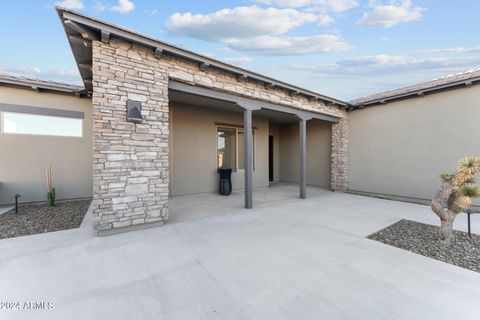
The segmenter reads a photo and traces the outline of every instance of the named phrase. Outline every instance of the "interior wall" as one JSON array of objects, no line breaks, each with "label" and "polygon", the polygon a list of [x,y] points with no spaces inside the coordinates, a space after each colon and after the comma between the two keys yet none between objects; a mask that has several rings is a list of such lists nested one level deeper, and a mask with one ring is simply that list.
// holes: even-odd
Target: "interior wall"
[{"label": "interior wall", "polygon": [[45,164],[52,164],[53,178],[53,185],[56,189],[57,199],[83,198],[92,196],[92,123],[91,100],[86,98],[79,98],[75,96],[56,93],[41,93],[31,90],[0,86],[0,103],[31,106],[84,112],[83,131],[83,138],[18,134],[0,134],[0,205],[14,203],[13,195],[17,193],[22,195],[19,202],[31,202],[46,201]]},{"label": "interior wall", "polygon": [[[307,135],[306,139],[307,155],[307,184],[312,185],[326,187],[330,187],[331,147],[331,124],[317,120],[311,120],[307,122]],[[298,183],[299,179],[299,127],[298,122],[287,125],[280,126],[280,181],[292,183]]]},{"label": "interior wall", "polygon": [[[218,192],[218,185],[219,177],[217,171],[217,127],[215,123],[226,123],[234,125],[243,126],[243,112],[232,112],[200,106],[195,106],[173,102],[170,103],[171,129],[171,155],[171,194],[175,196],[199,193]],[[269,129],[268,120],[254,115],[253,120],[253,127],[256,127],[254,138],[255,142],[255,150],[254,154],[255,168],[253,175],[253,187],[265,187],[269,186],[268,167],[268,135]],[[240,171],[232,173],[232,184],[234,189],[244,189],[244,170]]]},{"label": "interior wall", "polygon": [[479,128],[480,110],[480,86],[468,87],[385,104],[351,112],[349,118],[350,143],[349,148],[349,184],[350,190],[431,200],[440,185],[439,174],[443,172],[453,172],[459,159],[465,156],[480,156],[480,132]]}]

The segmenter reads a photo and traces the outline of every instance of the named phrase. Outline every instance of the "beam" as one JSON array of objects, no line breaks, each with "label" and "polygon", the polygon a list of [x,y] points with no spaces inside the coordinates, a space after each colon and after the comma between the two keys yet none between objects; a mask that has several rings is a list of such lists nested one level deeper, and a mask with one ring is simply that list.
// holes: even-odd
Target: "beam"
[{"label": "beam", "polygon": [[164,52],[162,48],[155,48],[155,51],[154,56],[158,59],[160,59],[163,54],[163,52]]},{"label": "beam", "polygon": [[79,68],[86,70],[92,71],[92,67],[91,63],[81,63],[77,65],[79,66]]},{"label": "beam", "polygon": [[264,87],[267,89],[273,89],[277,86],[275,84],[271,83],[265,83]]},{"label": "beam", "polygon": [[83,45],[88,48],[92,47],[92,45],[90,41],[88,41],[82,37],[74,35],[69,35],[69,39],[71,42],[75,42]]},{"label": "beam", "polygon": [[308,117],[333,123],[339,122],[339,118],[334,116],[329,115],[312,111],[300,110],[292,106],[288,106],[269,102],[237,95],[227,92],[184,83],[174,80],[170,80],[168,85],[169,89],[173,90],[216,99],[235,103],[242,106],[246,105],[255,106],[259,108],[280,112],[300,117]]},{"label": "beam", "polygon": [[289,95],[292,97],[295,97],[299,95],[301,93],[298,91],[290,91]]},{"label": "beam", "polygon": [[252,109],[244,109],[244,153],[245,157],[244,166],[244,179],[245,187],[244,185],[245,199],[245,208],[250,210],[253,206],[253,147],[252,124]]},{"label": "beam", "polygon": [[200,63],[199,68],[202,72],[203,71],[207,70],[210,66],[210,64],[208,63]]},{"label": "beam", "polygon": [[110,40],[110,33],[106,31],[102,30],[101,31],[101,39],[102,43],[108,44]]},{"label": "beam", "polygon": [[244,74],[239,74],[241,75],[237,75],[237,80],[240,82],[246,81],[248,77],[248,76]]},{"label": "beam", "polygon": [[73,21],[69,20],[65,20],[64,23],[66,26],[75,31],[79,33],[83,38],[91,41],[94,40],[98,40],[98,37],[94,33],[87,29],[83,27],[79,24]]}]

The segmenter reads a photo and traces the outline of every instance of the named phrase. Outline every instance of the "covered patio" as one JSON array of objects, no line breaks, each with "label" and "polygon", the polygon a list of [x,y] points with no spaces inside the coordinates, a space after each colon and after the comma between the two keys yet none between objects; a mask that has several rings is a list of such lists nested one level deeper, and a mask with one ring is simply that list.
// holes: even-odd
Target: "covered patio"
[{"label": "covered patio", "polygon": [[[243,195],[243,208],[251,209],[258,199],[259,205],[268,198],[265,190],[276,183],[288,183],[290,187],[282,189],[299,199],[307,199],[307,184],[330,188],[331,138],[332,132],[331,125],[337,123],[340,119],[322,113],[286,107],[276,103],[243,97],[225,92],[192,85],[176,81],[169,81],[170,116],[169,161],[170,184],[169,188],[171,199],[169,203],[171,220],[180,198],[186,195],[202,194],[187,199],[204,199],[206,193],[218,193],[218,169],[228,168],[234,170],[232,174],[234,197],[217,198],[225,207],[232,209],[237,207],[239,193]],[[217,211],[213,202],[214,207],[208,211]]]}]

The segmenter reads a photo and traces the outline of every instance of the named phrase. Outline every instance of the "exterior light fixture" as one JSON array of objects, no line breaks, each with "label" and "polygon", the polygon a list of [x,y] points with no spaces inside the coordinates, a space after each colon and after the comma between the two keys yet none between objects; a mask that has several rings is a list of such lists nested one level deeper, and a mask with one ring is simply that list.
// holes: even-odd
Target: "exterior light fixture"
[{"label": "exterior light fixture", "polygon": [[141,102],[139,101],[127,100],[127,121],[130,122],[137,123],[141,123],[142,119],[143,119],[141,113]]}]

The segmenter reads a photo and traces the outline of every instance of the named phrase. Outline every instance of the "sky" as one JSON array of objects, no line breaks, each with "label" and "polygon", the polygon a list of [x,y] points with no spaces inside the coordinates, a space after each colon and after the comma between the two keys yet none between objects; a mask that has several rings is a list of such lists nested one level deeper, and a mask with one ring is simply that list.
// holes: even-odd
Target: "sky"
[{"label": "sky", "polygon": [[120,25],[184,48],[323,94],[345,100],[434,79],[452,73],[480,67],[480,37],[476,31],[480,1],[476,0],[294,0],[245,0],[239,1],[203,0],[199,1],[121,0],[2,0],[0,4],[0,37],[3,41],[0,52],[0,72],[76,84],[82,83],[64,32],[54,7],[58,4],[97,18]]}]

